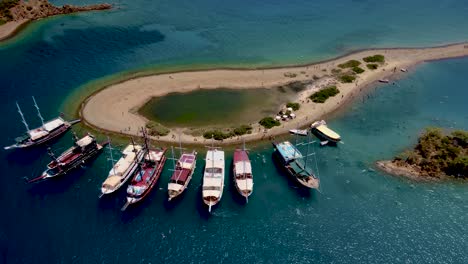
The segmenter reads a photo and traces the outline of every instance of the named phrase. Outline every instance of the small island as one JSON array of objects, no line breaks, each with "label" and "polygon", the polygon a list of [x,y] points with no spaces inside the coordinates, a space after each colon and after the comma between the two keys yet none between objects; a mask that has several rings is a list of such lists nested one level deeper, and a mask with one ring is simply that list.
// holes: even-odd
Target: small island
[{"label": "small island", "polygon": [[0,41],[7,39],[14,35],[20,28],[28,22],[52,16],[64,14],[69,14],[79,12],[98,10],[105,10],[113,8],[110,4],[99,4],[83,6],[65,5],[61,7],[54,6],[47,0],[31,0],[27,1],[21,0],[2,0],[0,3]]},{"label": "small island", "polygon": [[438,128],[428,128],[420,137],[417,144],[413,150],[409,150],[402,153],[390,161],[381,161],[377,162],[377,166],[384,171],[391,174],[406,177],[417,180],[427,180],[447,178],[453,178],[468,179],[468,131],[457,130],[450,133],[444,133],[442,129]]}]

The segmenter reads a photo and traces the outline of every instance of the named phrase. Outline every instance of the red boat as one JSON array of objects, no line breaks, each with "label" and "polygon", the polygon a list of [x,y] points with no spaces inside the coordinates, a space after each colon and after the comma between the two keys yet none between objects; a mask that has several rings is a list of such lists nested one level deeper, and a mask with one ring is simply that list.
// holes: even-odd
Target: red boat
[{"label": "red boat", "polygon": [[80,166],[88,160],[94,157],[100,153],[104,146],[108,144],[108,142],[98,144],[94,136],[88,133],[86,136],[80,139],[74,136],[74,146],[70,148],[63,153],[57,158],[49,149],[49,154],[53,160],[47,165],[47,170],[44,171],[41,176],[27,181],[30,183],[60,176],[65,174],[76,167]]},{"label": "red boat", "polygon": [[240,195],[244,197],[247,201],[249,196],[253,193],[253,179],[252,168],[250,160],[247,152],[244,147],[243,149],[236,149],[234,153],[233,164],[233,168],[234,182],[237,190]]},{"label": "red boat", "polygon": [[146,197],[150,192],[156,184],[160,176],[166,160],[165,154],[166,150],[165,148],[161,149],[150,149],[146,148],[146,152],[142,163],[140,163],[139,168],[136,173],[127,189],[127,200],[126,204],[122,208],[123,212],[129,205],[134,204],[140,201]]}]

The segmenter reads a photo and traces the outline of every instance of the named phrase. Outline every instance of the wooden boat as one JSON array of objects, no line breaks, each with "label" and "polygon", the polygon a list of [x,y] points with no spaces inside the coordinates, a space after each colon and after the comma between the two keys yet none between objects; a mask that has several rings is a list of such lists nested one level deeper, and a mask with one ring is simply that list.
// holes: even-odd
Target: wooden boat
[{"label": "wooden boat", "polygon": [[168,184],[168,200],[170,201],[183,193],[187,187],[191,180],[196,167],[196,157],[197,153],[194,151],[190,153],[183,153],[174,165],[174,171],[172,175]]},{"label": "wooden boat", "polygon": [[219,203],[222,197],[224,185],[225,164],[224,151],[211,147],[207,152],[206,157],[206,161],[204,174],[203,178],[202,195],[203,201],[208,207],[209,212],[211,212],[213,206]]},{"label": "wooden boat", "polygon": [[19,148],[26,148],[40,145],[49,142],[53,139],[58,137],[62,135],[71,128],[71,126],[79,122],[79,119],[71,121],[66,121],[61,117],[57,117],[49,121],[45,121],[40,112],[40,110],[33,96],[33,101],[38,113],[38,116],[42,122],[42,126],[33,129],[29,129],[29,126],[25,119],[20,107],[18,103],[16,103],[18,111],[21,117],[23,123],[26,129],[26,133],[22,136],[15,138],[16,143],[12,145],[4,147],[5,150]]},{"label": "wooden boat", "polygon": [[304,130],[298,129],[292,129],[288,131],[292,134],[303,136],[307,136],[308,132],[307,129],[302,129]]},{"label": "wooden boat", "polygon": [[[311,163],[306,161],[310,155],[314,155],[316,153],[309,154],[308,152],[305,157],[301,153],[293,144],[288,141],[284,141],[279,143],[273,142],[275,156],[280,164],[292,178],[296,180],[300,184],[305,187],[315,189],[319,189],[320,181],[319,177],[314,174],[311,168]],[[308,142],[307,146],[312,143]]]},{"label": "wooden boat", "polygon": [[320,120],[322,121],[317,121],[312,124],[311,127],[312,132],[320,138],[325,140],[323,141],[326,141],[336,143],[340,141],[341,139],[340,135],[334,131],[329,128],[324,120]]},{"label": "wooden boat", "polygon": [[107,178],[103,183],[101,187],[101,197],[106,194],[110,194],[116,191],[133,176],[137,169],[139,163],[143,160],[144,152],[141,145],[135,145],[134,143],[126,146],[126,147],[122,152],[122,156],[115,164],[112,156],[112,149],[109,143],[110,156],[113,166],[109,172]]},{"label": "wooden boat", "polygon": [[53,160],[47,165],[47,169],[38,177],[27,181],[30,183],[36,182],[64,175],[73,169],[74,169],[83,164],[100,153],[103,148],[109,142],[106,142],[99,144],[96,141],[95,137],[88,133],[85,137],[79,139],[74,135],[74,146],[63,152],[57,159],[49,148],[49,154]]},{"label": "wooden boat", "polygon": [[127,192],[126,203],[121,210],[124,211],[128,206],[136,203],[144,199],[149,194],[156,184],[159,179],[163,169],[166,159],[165,154],[166,150],[165,148],[159,149],[150,149],[145,131],[143,133],[145,139],[144,156],[143,161],[139,163],[137,171],[132,180],[130,184],[127,188]]},{"label": "wooden boat", "polygon": [[248,201],[248,197],[252,194],[253,190],[253,179],[252,168],[250,160],[248,156],[248,153],[244,146],[242,149],[237,149],[234,151],[233,164],[233,176],[234,184],[238,193],[242,196]]}]

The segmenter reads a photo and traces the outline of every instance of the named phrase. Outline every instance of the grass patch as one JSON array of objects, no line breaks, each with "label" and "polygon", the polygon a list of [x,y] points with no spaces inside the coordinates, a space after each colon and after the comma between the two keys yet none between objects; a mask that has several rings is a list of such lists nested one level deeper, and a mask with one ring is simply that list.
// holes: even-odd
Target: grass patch
[{"label": "grass patch", "polygon": [[339,77],[339,78],[342,83],[352,83],[356,78],[355,76],[351,75],[343,75]]},{"label": "grass patch", "polygon": [[326,88],[314,93],[310,97],[311,100],[316,103],[323,103],[330,97],[332,97],[338,94],[339,92],[339,91],[336,86],[330,86]]},{"label": "grass patch", "polygon": [[378,64],[374,64],[370,63],[372,64],[366,64],[367,68],[371,70],[376,70],[378,68]]},{"label": "grass patch", "polygon": [[338,74],[342,72],[342,70],[341,69],[337,69],[335,68],[331,70],[332,74]]},{"label": "grass patch", "polygon": [[355,67],[353,67],[352,70],[354,72],[357,74],[361,74],[361,73],[365,72],[365,70],[357,66]]},{"label": "grass patch", "polygon": [[381,63],[385,62],[385,57],[383,55],[377,54],[378,55],[370,56],[363,58],[364,61],[368,63],[374,62],[378,62]]},{"label": "grass patch", "polygon": [[346,62],[338,65],[338,67],[342,68],[343,69],[347,68],[351,68],[359,66],[362,63],[356,60],[350,60]]},{"label": "grass patch", "polygon": [[150,121],[146,123],[146,127],[148,130],[148,134],[152,136],[165,136],[169,134],[170,130],[162,125],[158,123],[153,121]]},{"label": "grass patch", "polygon": [[269,129],[275,126],[280,126],[280,122],[271,117],[266,117],[259,121],[259,124],[268,129]]},{"label": "grass patch", "polygon": [[300,104],[298,103],[288,102],[286,105],[287,108],[291,108],[295,111],[299,110],[300,108]]}]

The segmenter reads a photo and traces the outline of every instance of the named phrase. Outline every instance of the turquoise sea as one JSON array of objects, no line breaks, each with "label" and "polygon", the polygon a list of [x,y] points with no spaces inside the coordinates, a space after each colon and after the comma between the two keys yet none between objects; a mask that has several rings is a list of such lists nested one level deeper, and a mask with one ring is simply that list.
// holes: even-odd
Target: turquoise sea
[{"label": "turquoise sea", "polygon": [[[48,161],[45,148],[22,151],[0,151],[0,203],[2,207],[0,221],[0,263],[351,263],[468,263],[468,223],[467,212],[468,186],[465,182],[417,183],[387,175],[375,170],[373,165],[376,160],[388,159],[416,143],[418,134],[427,126],[468,129],[467,86],[468,58],[462,58],[422,64],[413,69],[394,85],[385,85],[374,88],[343,110],[329,117],[330,126],[341,133],[345,143],[335,147],[315,147],[322,186],[321,192],[303,192],[272,163],[272,146],[267,142],[251,146],[251,157],[254,164],[255,190],[248,204],[239,203],[228,172],[222,203],[209,216],[199,200],[204,151],[200,149],[197,171],[188,191],[178,202],[167,204],[165,190],[170,173],[168,163],[156,190],[139,206],[121,214],[120,209],[124,202],[124,190],[107,199],[98,199],[99,187],[111,167],[105,155],[64,178],[31,186],[25,185],[22,178],[34,176],[41,172]],[[1,145],[7,145],[24,130],[15,108],[15,100],[21,105],[31,126],[40,124],[29,96],[35,96],[44,116],[51,117],[61,111],[70,112],[64,104],[73,100],[71,95],[94,89],[93,80],[143,69],[161,71],[180,68],[269,66],[314,61],[340,55],[353,50],[372,47],[428,46],[468,40],[468,2],[455,0],[437,1],[408,0],[380,1],[352,0],[344,1],[266,1],[262,0],[240,1],[169,1],[117,0],[115,10],[55,17],[34,23],[16,37],[0,45],[0,107],[2,114]],[[59,152],[72,143],[69,133],[51,147]],[[59,0],[50,2],[81,4],[96,2]],[[75,131],[83,133],[84,129],[78,126]],[[233,156],[227,153],[227,165]]]}]

